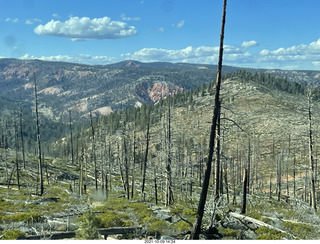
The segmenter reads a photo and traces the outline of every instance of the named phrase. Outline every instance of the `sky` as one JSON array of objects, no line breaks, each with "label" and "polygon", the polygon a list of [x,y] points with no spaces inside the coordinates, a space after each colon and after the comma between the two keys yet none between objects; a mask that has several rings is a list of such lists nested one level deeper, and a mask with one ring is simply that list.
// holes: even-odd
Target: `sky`
[{"label": "sky", "polygon": [[[206,64],[217,64],[223,0],[0,0],[0,58],[36,59],[52,61],[59,61],[89,64],[106,64],[118,62],[125,60],[135,60],[143,62],[182,62]],[[320,23],[319,18],[320,0],[228,0],[226,22],[224,46],[224,65],[230,65],[239,67],[314,70],[320,70]]]}]

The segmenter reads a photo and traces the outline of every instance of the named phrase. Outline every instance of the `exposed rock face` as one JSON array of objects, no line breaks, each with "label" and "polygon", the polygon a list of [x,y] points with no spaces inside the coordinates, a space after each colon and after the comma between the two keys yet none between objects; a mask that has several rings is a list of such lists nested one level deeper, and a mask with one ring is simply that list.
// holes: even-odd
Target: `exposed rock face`
[{"label": "exposed rock face", "polygon": [[149,95],[150,99],[154,102],[158,102],[160,99],[165,98],[169,96],[171,96],[175,94],[183,91],[183,88],[173,85],[165,83],[155,83],[151,89],[151,90],[149,93]]}]

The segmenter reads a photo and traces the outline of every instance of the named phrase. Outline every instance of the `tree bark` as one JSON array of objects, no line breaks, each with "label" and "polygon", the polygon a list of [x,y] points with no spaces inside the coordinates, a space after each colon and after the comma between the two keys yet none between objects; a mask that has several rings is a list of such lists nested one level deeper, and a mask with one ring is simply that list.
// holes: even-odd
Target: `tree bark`
[{"label": "tree bark", "polygon": [[148,156],[149,147],[150,135],[149,131],[150,127],[150,111],[149,109],[148,122],[147,126],[146,143],[146,148],[144,160],[143,167],[143,171],[142,188],[142,194],[144,194],[145,190],[146,173],[147,164]]},{"label": "tree bark", "polygon": [[245,167],[244,172],[243,178],[244,176],[243,183],[243,197],[242,206],[241,213],[244,214],[246,213],[247,197],[247,191],[248,183],[247,185],[248,177],[248,171]]},{"label": "tree bark", "polygon": [[97,192],[98,189],[98,183],[97,166],[96,156],[95,145],[95,132],[93,124],[92,113],[90,110],[90,120],[92,132],[92,149],[94,165],[94,172],[95,184],[95,188]]},{"label": "tree bark", "polygon": [[17,125],[15,121],[14,125],[15,131],[15,147],[16,161],[15,159],[16,163],[16,172],[17,182],[18,190],[20,190],[20,184],[19,169],[18,154],[18,136]]},{"label": "tree bark", "polygon": [[24,143],[23,128],[22,113],[22,109],[20,105],[19,121],[20,119],[20,134],[21,138],[22,154],[23,164],[23,168],[26,169],[25,151]]},{"label": "tree bark", "polygon": [[311,95],[309,95],[308,100],[308,107],[309,131],[309,160],[310,166],[311,184],[311,201],[312,207],[315,211],[317,208],[316,203],[316,199],[315,180],[315,166],[313,154],[313,147],[312,128],[312,122],[311,103]]},{"label": "tree bark", "polygon": [[74,158],[73,143],[73,136],[72,125],[72,121],[71,110],[69,110],[69,122],[70,134],[70,138],[71,142],[70,140],[71,146],[71,154],[72,164],[74,167]]},{"label": "tree bark", "polygon": [[171,175],[172,177],[171,166],[172,157],[171,152],[171,119],[170,108],[170,104],[168,104],[168,132],[167,151],[168,149],[167,156],[166,175],[166,198],[165,205],[168,206],[172,204],[174,200],[173,196],[172,185],[172,180]]},{"label": "tree bark", "polygon": [[222,22],[220,39],[219,58],[217,73],[215,91],[215,97],[213,115],[210,136],[209,148],[208,159],[206,165],[205,174],[197,210],[197,214],[196,221],[193,228],[191,235],[191,239],[195,240],[199,239],[204,211],[210,179],[211,170],[212,164],[212,159],[214,151],[214,144],[216,133],[217,120],[220,113],[220,98],[221,76],[222,71],[223,49],[224,33],[226,16],[226,12],[227,0],[224,0],[223,9]]},{"label": "tree bark", "polygon": [[39,116],[38,107],[38,101],[37,86],[36,77],[34,74],[34,86],[35,100],[36,118],[36,125],[37,137],[38,151],[39,167],[39,171],[40,189],[40,194],[38,195],[42,196],[44,191],[43,178],[43,169],[41,153],[41,149],[40,130]]}]

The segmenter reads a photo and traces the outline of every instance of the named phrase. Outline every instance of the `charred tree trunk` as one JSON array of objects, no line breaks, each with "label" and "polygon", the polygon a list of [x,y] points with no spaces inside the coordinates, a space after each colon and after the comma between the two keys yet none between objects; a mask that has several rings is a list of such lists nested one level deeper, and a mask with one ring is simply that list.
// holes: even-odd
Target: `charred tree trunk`
[{"label": "charred tree trunk", "polygon": [[70,138],[71,142],[70,140],[71,146],[71,154],[72,164],[74,167],[74,158],[73,143],[73,136],[72,125],[72,121],[71,110],[69,110],[69,122],[70,134]]},{"label": "charred tree trunk", "polygon": [[150,111],[149,109],[148,122],[147,126],[146,143],[146,148],[144,160],[143,167],[143,171],[142,188],[142,195],[144,194],[145,190],[146,173],[147,164],[148,156],[149,147],[150,135],[149,131],[150,127]]},{"label": "charred tree trunk", "polygon": [[315,166],[313,154],[313,146],[312,127],[312,122],[311,103],[311,95],[309,95],[308,100],[308,110],[309,128],[309,159],[310,167],[311,185],[311,201],[312,207],[315,211],[317,209],[316,204],[316,199],[315,180]]},{"label": "charred tree trunk", "polygon": [[122,163],[120,157],[119,143],[118,145],[117,143],[118,153],[118,162],[120,170],[121,179],[124,191],[126,191],[126,186],[123,174]]},{"label": "charred tree trunk", "polygon": [[243,183],[243,198],[242,205],[241,214],[245,214],[246,212],[247,196],[247,192],[248,182],[247,184],[248,178],[248,170],[246,169],[244,169],[244,174],[243,178],[244,176]]},{"label": "charred tree trunk", "polygon": [[129,166],[128,161],[126,140],[125,137],[123,142],[124,144],[124,152],[125,168],[125,179],[126,191],[128,201],[130,199],[130,195],[129,180]]},{"label": "charred tree trunk", "polygon": [[294,155],[293,170],[293,193],[295,199],[296,197],[296,157],[295,152],[294,150]]},{"label": "charred tree trunk", "polygon": [[218,115],[217,123],[217,127],[216,144],[217,142],[216,151],[216,172],[215,177],[216,175],[215,186],[215,201],[218,202],[220,196],[221,190],[222,181],[221,180],[221,170],[222,168],[220,162],[220,120],[220,112]]},{"label": "charred tree trunk", "polygon": [[15,133],[15,147],[16,161],[15,159],[16,163],[16,172],[17,182],[18,190],[20,190],[20,184],[19,169],[18,153],[18,134],[16,121],[14,125]]},{"label": "charred tree trunk", "polygon": [[196,222],[195,223],[191,235],[191,239],[195,240],[199,239],[204,211],[210,179],[211,170],[212,164],[212,159],[214,151],[214,144],[216,133],[217,120],[220,113],[220,98],[221,76],[222,69],[223,51],[224,31],[225,27],[226,13],[227,0],[224,0],[223,9],[222,22],[220,39],[219,58],[217,74],[215,90],[215,95],[214,108],[211,128],[210,137],[208,158],[205,171],[204,179],[200,196],[197,212]]},{"label": "charred tree trunk", "polygon": [[83,180],[84,177],[83,176],[84,160],[84,149],[82,144],[80,159],[79,162],[80,166],[79,179],[79,195],[82,196],[84,192],[83,185],[84,185]]},{"label": "charred tree trunk", "polygon": [[95,145],[95,132],[93,124],[92,113],[90,110],[90,121],[92,132],[92,149],[94,165],[94,172],[95,184],[95,188],[97,192],[98,189],[98,183],[97,166],[96,156]]},{"label": "charred tree trunk", "polygon": [[171,119],[170,108],[170,104],[168,104],[168,132],[167,151],[168,149],[167,156],[166,175],[166,198],[165,205],[168,206],[172,204],[174,200],[173,196],[172,185],[172,180],[171,175],[172,177],[171,164],[172,159],[171,150]]},{"label": "charred tree trunk", "polygon": [[157,185],[157,178],[156,171],[156,167],[154,167],[154,186],[155,194],[155,198],[156,206],[158,204],[158,200]]},{"label": "charred tree trunk", "polygon": [[36,124],[37,138],[38,150],[39,168],[39,175],[40,187],[40,191],[39,195],[42,196],[44,191],[43,178],[43,169],[41,153],[41,149],[40,130],[39,116],[38,107],[38,99],[37,88],[36,77],[34,74],[34,86],[35,100],[36,118]]},{"label": "charred tree trunk", "polygon": [[135,173],[136,157],[136,132],[134,127],[133,136],[133,159],[132,174],[131,191],[131,198],[135,197],[134,196],[134,188],[135,180],[134,182],[135,178]]},{"label": "charred tree trunk", "polygon": [[250,137],[248,140],[248,157],[247,161],[248,160],[247,169],[248,173],[247,171],[247,193],[250,194],[250,182],[251,166],[251,146]]},{"label": "charred tree trunk", "polygon": [[21,140],[22,156],[23,164],[23,168],[26,169],[25,151],[24,143],[23,128],[22,113],[22,109],[20,105],[19,122],[20,120],[20,134]]}]

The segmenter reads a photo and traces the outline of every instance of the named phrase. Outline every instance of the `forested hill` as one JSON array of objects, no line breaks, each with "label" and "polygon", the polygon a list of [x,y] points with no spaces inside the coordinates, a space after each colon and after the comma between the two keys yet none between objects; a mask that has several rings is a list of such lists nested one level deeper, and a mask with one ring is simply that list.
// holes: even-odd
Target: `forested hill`
[{"label": "forested hill", "polygon": [[[94,66],[57,62],[49,62],[33,60],[0,59],[0,97],[21,103],[23,107],[32,108],[34,99],[34,74],[36,74],[36,78],[39,96],[40,111],[44,116],[53,120],[68,119],[68,110],[71,110],[76,118],[87,116],[91,110],[94,114],[103,115],[109,114],[112,111],[128,107],[139,106],[144,103],[152,103],[156,102],[161,98],[186,90],[192,89],[200,86],[205,83],[209,83],[214,79],[217,66],[203,65],[159,63],[145,64],[134,61],[127,61],[115,64],[103,66]],[[227,70],[233,71],[237,70],[237,68],[227,67]]]},{"label": "forested hill", "polygon": [[[58,121],[68,121],[68,110],[72,111],[75,120],[82,117],[88,117],[89,111],[93,111],[93,115],[106,115],[113,111],[129,107],[139,106],[145,103],[154,103],[165,97],[184,91],[199,87],[203,84],[207,84],[214,80],[216,75],[216,65],[209,65],[178,63],[143,63],[135,61],[127,61],[103,66],[99,65],[95,66],[89,65],[34,60],[0,59],[0,97],[4,102],[19,104],[28,110],[34,110],[34,73],[36,75],[39,97],[39,109],[41,114],[51,120]],[[314,71],[255,70],[248,69],[253,72],[263,73],[284,78],[291,82],[314,84],[319,84],[320,72]],[[241,68],[224,66],[224,73],[235,72]],[[1,106],[1,111],[5,107]]]}]

